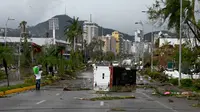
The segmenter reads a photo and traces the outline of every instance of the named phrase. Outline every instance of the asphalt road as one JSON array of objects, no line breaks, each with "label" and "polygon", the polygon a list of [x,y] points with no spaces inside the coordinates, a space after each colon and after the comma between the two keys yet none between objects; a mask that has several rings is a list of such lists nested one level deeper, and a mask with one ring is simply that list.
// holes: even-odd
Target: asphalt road
[{"label": "asphalt road", "polygon": [[[199,112],[200,109],[194,108],[193,108],[186,103],[184,103],[184,100],[178,99],[174,99],[174,103],[169,103],[167,99],[168,98],[159,98],[155,96],[151,96],[151,90],[148,90],[138,89],[134,92],[130,93],[114,93],[111,95],[124,96],[131,95],[135,95],[136,99],[121,100],[105,101],[91,101],[81,100],[78,98],[88,98],[97,96],[101,96],[96,94],[91,90],[87,91],[63,91],[62,87],[56,86],[58,87],[45,87],[40,91],[30,91],[18,94],[13,95],[10,97],[4,98],[0,98],[0,112],[5,112],[3,111],[12,112],[111,112],[112,109],[121,109],[126,111],[127,112]],[[80,74],[80,78],[78,79],[79,81],[75,84],[80,84],[84,83],[86,84],[84,85],[93,84],[89,82],[92,77],[92,73],[88,72],[87,72]],[[90,86],[87,87],[91,87],[91,85]],[[89,80],[87,79],[90,78]]]}]

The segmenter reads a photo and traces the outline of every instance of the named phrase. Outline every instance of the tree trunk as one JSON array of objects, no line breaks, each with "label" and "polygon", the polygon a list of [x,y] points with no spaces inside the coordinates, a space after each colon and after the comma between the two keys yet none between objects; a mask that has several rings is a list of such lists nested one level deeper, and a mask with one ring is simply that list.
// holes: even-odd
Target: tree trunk
[{"label": "tree trunk", "polygon": [[74,53],[75,51],[76,47],[75,43],[76,44],[75,40],[77,39],[74,37],[74,43],[73,41],[74,48]]},{"label": "tree trunk", "polygon": [[48,64],[46,63],[45,62],[46,74],[48,74]]},{"label": "tree trunk", "polygon": [[192,28],[188,21],[186,21],[186,23],[189,27],[192,32],[195,36],[195,37],[200,43],[200,38],[198,36]]},{"label": "tree trunk", "polygon": [[5,69],[5,72],[7,80],[7,86],[9,87],[10,86],[9,82],[9,78],[7,68],[7,63],[4,57],[3,59],[3,65]]}]

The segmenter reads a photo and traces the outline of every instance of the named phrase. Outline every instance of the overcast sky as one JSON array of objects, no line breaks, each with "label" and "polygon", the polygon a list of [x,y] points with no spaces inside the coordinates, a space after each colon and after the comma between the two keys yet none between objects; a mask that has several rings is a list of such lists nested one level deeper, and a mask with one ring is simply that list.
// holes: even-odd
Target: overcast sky
[{"label": "overcast sky", "polygon": [[5,27],[5,24],[8,17],[13,18],[16,20],[14,21],[9,21],[8,26],[9,27],[18,27],[19,22],[23,20],[27,21],[29,26],[32,26],[44,21],[52,17],[53,16],[63,14],[65,13],[65,5],[66,7],[66,14],[72,17],[74,16],[78,17],[82,20],[89,20],[89,15],[92,14],[93,22],[95,22],[101,26],[114,29],[130,34],[134,34],[134,30],[139,29],[137,28],[141,29],[141,25],[135,25],[134,23],[141,20],[146,24],[144,24],[145,28],[145,32],[147,32],[151,31],[151,27],[147,24],[148,22],[147,16],[145,13],[141,13],[141,11],[146,10],[147,10],[147,7],[152,5],[152,4],[156,0],[0,0],[1,1],[0,8],[0,14],[1,12],[0,21],[0,27]]}]

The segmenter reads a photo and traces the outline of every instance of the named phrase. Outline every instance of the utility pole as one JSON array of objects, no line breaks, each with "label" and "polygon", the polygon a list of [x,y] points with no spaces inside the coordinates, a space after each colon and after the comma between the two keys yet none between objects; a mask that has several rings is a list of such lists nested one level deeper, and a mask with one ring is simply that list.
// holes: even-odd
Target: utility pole
[{"label": "utility pole", "polygon": [[183,3],[182,5],[182,0],[180,0],[180,32],[179,33],[180,37],[179,40],[180,38],[179,49],[179,76],[178,85],[181,86],[181,66],[182,62],[181,64],[182,58],[181,60],[182,56],[182,14],[183,10],[182,12],[182,7]]},{"label": "utility pole", "polygon": [[5,38],[4,39],[5,45],[6,47],[7,34],[7,27],[8,21],[16,20],[14,19],[8,18],[5,25]]},{"label": "utility pole", "polygon": [[152,23],[152,27],[151,40],[151,72],[153,72],[153,58],[154,44],[154,40],[153,27],[153,21]]}]

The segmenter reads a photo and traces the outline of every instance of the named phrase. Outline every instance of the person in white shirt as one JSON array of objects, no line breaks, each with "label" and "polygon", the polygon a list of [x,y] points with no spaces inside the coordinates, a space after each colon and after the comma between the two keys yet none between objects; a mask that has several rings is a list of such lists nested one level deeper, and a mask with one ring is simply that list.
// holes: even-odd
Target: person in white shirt
[{"label": "person in white shirt", "polygon": [[39,67],[39,71],[38,74],[35,74],[36,82],[36,90],[40,90],[40,86],[41,80],[42,70],[40,66],[37,67]]}]

